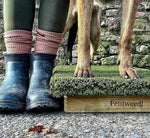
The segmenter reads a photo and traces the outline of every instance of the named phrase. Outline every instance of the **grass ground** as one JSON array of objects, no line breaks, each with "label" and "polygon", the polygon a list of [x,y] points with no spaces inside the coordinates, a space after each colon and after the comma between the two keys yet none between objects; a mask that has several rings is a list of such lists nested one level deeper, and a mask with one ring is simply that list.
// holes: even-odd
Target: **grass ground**
[{"label": "grass ground", "polygon": [[75,66],[56,66],[54,72],[54,74],[51,80],[51,90],[54,96],[57,97],[62,97],[65,95],[71,96],[76,95],[118,95],[122,96],[129,95],[150,95],[150,70],[137,68],[137,70],[140,74],[142,79],[135,80],[127,79],[127,80],[120,78],[118,71],[118,67],[116,66],[92,66],[92,70],[95,77],[91,78],[77,78],[73,77],[74,69],[75,71]]}]

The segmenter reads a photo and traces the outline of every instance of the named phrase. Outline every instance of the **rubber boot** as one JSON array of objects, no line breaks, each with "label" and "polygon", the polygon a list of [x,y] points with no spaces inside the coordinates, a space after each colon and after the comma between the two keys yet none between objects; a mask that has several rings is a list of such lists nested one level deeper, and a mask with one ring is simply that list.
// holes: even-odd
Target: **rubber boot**
[{"label": "rubber boot", "polygon": [[52,73],[53,68],[54,66],[54,62],[56,55],[40,53],[32,53],[30,57],[30,70],[31,68],[30,75],[30,82],[28,91],[26,101],[26,110],[29,111],[42,111],[42,110],[46,111],[47,109],[54,110],[59,109],[59,104],[52,96],[50,90],[50,86],[49,84]]},{"label": "rubber boot", "polygon": [[14,111],[18,111],[25,110],[25,106],[26,100],[25,102],[28,87],[29,81],[29,54],[4,54],[5,61],[6,65],[6,72],[4,80],[0,88],[0,112]]}]

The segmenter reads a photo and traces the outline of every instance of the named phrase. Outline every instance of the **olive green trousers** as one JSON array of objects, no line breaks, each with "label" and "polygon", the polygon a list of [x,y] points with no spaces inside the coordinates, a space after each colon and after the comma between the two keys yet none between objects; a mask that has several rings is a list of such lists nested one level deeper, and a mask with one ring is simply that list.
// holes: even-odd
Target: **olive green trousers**
[{"label": "olive green trousers", "polygon": [[[11,30],[24,30],[31,31],[33,26],[34,19],[35,13],[35,0],[4,0],[4,28],[5,32]],[[69,0],[40,0],[40,4],[38,20],[38,27],[39,29],[48,31],[60,33],[63,32],[65,25],[68,11],[69,5]]]}]

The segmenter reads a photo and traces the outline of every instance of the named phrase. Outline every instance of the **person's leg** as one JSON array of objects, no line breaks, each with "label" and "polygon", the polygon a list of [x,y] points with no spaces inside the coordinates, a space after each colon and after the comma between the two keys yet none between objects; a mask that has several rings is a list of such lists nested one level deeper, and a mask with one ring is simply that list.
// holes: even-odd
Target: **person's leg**
[{"label": "person's leg", "polygon": [[69,4],[69,0],[41,0],[40,8],[39,13],[39,20],[38,24],[39,24],[37,32],[37,40],[35,46],[35,52],[42,53],[56,54],[59,46],[61,42],[63,36],[62,35],[66,22],[66,20],[68,12]]},{"label": "person's leg", "polygon": [[6,46],[6,54],[4,54],[6,65],[6,72],[4,80],[0,88],[0,112],[7,111],[16,111],[25,109],[25,103],[26,95],[28,87],[29,79],[29,54],[31,50],[32,34],[32,27],[34,18],[35,4],[35,0],[4,0],[4,30],[5,30],[4,34],[4,38]]},{"label": "person's leg", "polygon": [[31,49],[32,35],[32,28],[34,19],[35,9],[35,0],[4,0],[4,38],[6,45],[7,53],[11,53],[15,54],[18,53],[30,53]]},{"label": "person's leg", "polygon": [[59,105],[56,101],[52,96],[50,92],[50,88],[49,84],[52,73],[52,72],[57,51],[61,42],[63,34],[62,33],[64,29],[66,21],[68,9],[69,7],[69,0],[41,0],[41,2],[39,12],[39,24],[37,32],[37,36],[35,46],[35,53],[32,53],[31,58],[31,71],[30,84],[27,97],[27,104],[26,109],[29,111],[41,109],[58,109]]},{"label": "person's leg", "polygon": [[23,30],[32,31],[32,27],[34,18],[35,10],[35,0],[4,0],[4,26],[5,32],[11,30]]}]

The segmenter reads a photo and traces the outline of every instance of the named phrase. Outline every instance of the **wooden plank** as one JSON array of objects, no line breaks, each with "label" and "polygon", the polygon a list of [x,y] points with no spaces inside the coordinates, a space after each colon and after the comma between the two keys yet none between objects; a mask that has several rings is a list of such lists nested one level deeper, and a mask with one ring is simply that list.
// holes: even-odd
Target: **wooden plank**
[{"label": "wooden plank", "polygon": [[71,113],[72,112],[150,112],[150,96],[69,96],[65,96],[64,99],[65,100],[64,107],[65,112]]}]

